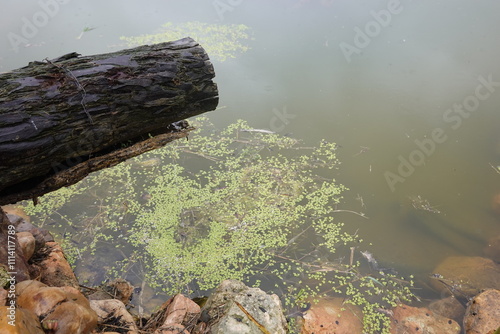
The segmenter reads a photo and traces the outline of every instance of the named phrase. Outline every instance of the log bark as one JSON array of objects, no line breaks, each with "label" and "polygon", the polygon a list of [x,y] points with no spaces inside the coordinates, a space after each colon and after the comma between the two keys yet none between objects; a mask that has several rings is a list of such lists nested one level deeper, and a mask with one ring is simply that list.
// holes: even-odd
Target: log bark
[{"label": "log bark", "polygon": [[[204,49],[189,37],[178,41],[139,47],[101,55],[83,56],[73,53],[54,59],[31,63],[26,67],[0,75],[0,205],[38,196],[44,193],[75,182],[68,170],[92,171],[116,164],[115,157],[122,160],[160,146],[171,140],[187,136],[188,127],[184,124],[173,123],[215,109],[218,103],[218,92],[216,84],[212,80],[215,75],[213,68]],[[153,136],[164,135],[160,139]]]}]

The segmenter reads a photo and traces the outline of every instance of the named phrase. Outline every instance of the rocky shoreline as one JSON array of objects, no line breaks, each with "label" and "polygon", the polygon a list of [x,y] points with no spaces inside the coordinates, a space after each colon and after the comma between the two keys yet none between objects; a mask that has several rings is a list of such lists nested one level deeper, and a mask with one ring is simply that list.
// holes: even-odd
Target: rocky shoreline
[{"label": "rocky shoreline", "polygon": [[[182,295],[173,296],[148,318],[142,318],[130,311],[130,302],[135,287],[124,280],[118,279],[99,287],[81,287],[64,255],[64,251],[47,231],[36,227],[20,216],[0,211],[3,219],[0,232],[2,246],[12,243],[13,247],[2,247],[0,261],[0,333],[60,334],[113,333],[137,334],[142,333],[166,334],[181,333],[187,334],[216,333],[288,333],[291,318],[302,334],[335,333],[362,334],[362,310],[352,306],[345,307],[342,298],[326,298],[312,304],[309,309],[295,312],[285,317],[279,297],[256,288],[251,288],[238,281],[230,280],[224,281],[209,298],[196,302]],[[500,235],[490,240],[484,251],[487,257],[449,257],[436,267],[434,279],[429,282],[437,291],[449,291],[441,298],[424,307],[416,307],[402,304],[392,309],[381,309],[391,320],[391,333],[435,333],[498,334],[500,326]],[[15,263],[15,271],[9,266]]]}]

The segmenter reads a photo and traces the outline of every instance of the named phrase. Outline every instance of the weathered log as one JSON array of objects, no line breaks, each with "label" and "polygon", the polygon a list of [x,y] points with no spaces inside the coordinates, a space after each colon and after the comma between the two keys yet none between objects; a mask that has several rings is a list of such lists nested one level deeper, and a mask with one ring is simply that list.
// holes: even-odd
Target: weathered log
[{"label": "weathered log", "polygon": [[[96,166],[107,167],[106,160],[97,163],[88,161],[105,156],[108,160],[116,154],[122,160],[165,144],[168,140],[160,139],[152,146],[150,138],[159,134],[169,133],[168,138],[177,138],[170,133],[176,129],[169,124],[215,109],[218,102],[217,86],[212,80],[215,75],[213,68],[204,49],[189,37],[178,41],[139,47],[107,54],[81,57],[73,53],[51,60],[31,63],[26,67],[0,75],[0,205],[37,196],[75,182],[68,170],[82,163],[86,166],[78,170],[94,171]],[[120,150],[148,139],[150,144],[140,145],[141,149],[125,154]],[[184,134],[176,137],[187,136],[186,129],[179,129]],[[64,171],[64,177],[57,176]],[[60,180],[67,179],[66,184]]]}]

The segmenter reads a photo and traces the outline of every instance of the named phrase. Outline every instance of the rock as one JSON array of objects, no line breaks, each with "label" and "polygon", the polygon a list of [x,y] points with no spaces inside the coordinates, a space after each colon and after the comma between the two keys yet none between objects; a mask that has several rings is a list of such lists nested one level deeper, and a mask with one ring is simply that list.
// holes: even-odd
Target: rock
[{"label": "rock", "polygon": [[37,316],[42,319],[42,325],[46,328],[52,327],[57,327],[57,334],[86,334],[93,330],[97,324],[97,315],[90,307],[88,300],[76,289],[68,286],[64,287],[50,287],[38,281],[24,281],[16,285],[17,303],[18,306],[31,311]]},{"label": "rock", "polygon": [[[443,261],[434,269],[433,273],[442,275],[445,282],[453,286],[459,291],[470,297],[474,296],[482,290],[491,288],[496,289],[500,289],[500,265],[495,263],[493,260],[481,257],[452,256],[447,258]],[[437,279],[431,279],[431,283],[439,292],[447,289]]]},{"label": "rock", "polygon": [[16,299],[17,297],[18,299],[21,294],[28,294],[33,293],[38,290],[42,287],[46,287],[47,285],[38,281],[34,280],[28,280],[16,284]]},{"label": "rock", "polygon": [[[271,333],[276,334],[286,333],[287,324],[281,307],[281,303],[277,295],[269,295],[260,289],[256,288],[249,288],[239,281],[233,280],[224,280],[209,298],[203,308],[202,318],[210,318],[211,333],[218,334],[262,334],[261,330],[255,322],[256,321],[264,328]],[[255,321],[254,321],[244,312],[247,311]]]},{"label": "rock", "polygon": [[0,306],[4,306],[6,305],[8,293],[6,289],[0,288]]},{"label": "rock", "polygon": [[35,250],[35,239],[31,233],[27,232],[18,232],[17,234],[16,232],[18,242],[20,246],[24,256],[26,260],[29,260],[32,256]]},{"label": "rock", "polygon": [[401,304],[393,309],[393,315],[391,325],[391,334],[420,334],[424,333],[429,334],[457,334],[461,333],[461,328],[458,323],[451,319],[443,317],[426,308],[417,308]]},{"label": "rock", "polygon": [[158,309],[158,305],[163,305],[161,304],[165,303],[166,296],[153,289],[149,284],[143,283],[134,296],[134,301],[135,305],[138,305],[137,310],[138,315],[141,316],[145,313],[151,313]]},{"label": "rock", "polygon": [[38,228],[31,224],[29,221],[22,217],[14,214],[8,214],[7,216],[16,229],[16,232],[29,232],[34,236],[35,240],[35,252],[44,247],[46,242],[52,242],[55,240],[52,236],[47,230]]},{"label": "rock", "polygon": [[129,303],[133,293],[134,287],[130,283],[123,279],[117,279],[113,281],[103,285],[96,289],[97,290],[88,296],[88,300],[101,300],[116,299],[120,300],[125,304]]},{"label": "rock", "polygon": [[500,263],[500,235],[495,236],[490,239],[489,239],[487,244],[483,249],[485,256],[489,258],[498,263]]},{"label": "rock", "polygon": [[167,328],[171,327],[180,328],[180,327],[176,325],[180,325],[185,328],[186,327],[194,327],[196,323],[200,316],[201,311],[199,305],[198,305],[190,299],[180,294],[179,294],[169,300],[166,304],[166,318],[161,327],[163,328]]},{"label": "rock", "polygon": [[464,328],[466,334],[475,334],[496,333],[495,331],[500,328],[500,291],[498,290],[491,289],[485,291],[474,297],[472,301],[469,303],[464,320]]},{"label": "rock", "polygon": [[11,275],[7,273],[10,271],[7,269],[7,265],[5,264],[0,263],[0,288],[5,288],[9,286],[11,281]]},{"label": "rock", "polygon": [[[0,248],[0,264],[6,265],[13,262],[12,269],[9,265],[7,272],[16,272],[15,277],[16,282],[19,282],[30,279],[28,264],[17,241],[17,237],[12,240],[12,237],[16,231],[13,224],[9,220],[0,207],[0,245],[2,245]],[[14,259],[10,253],[8,252],[13,249],[14,251]],[[9,245],[10,243],[10,248],[3,245]]]},{"label": "rock", "polygon": [[48,247],[48,256],[39,263],[41,279],[42,282],[50,286],[62,287],[63,286],[70,286],[75,288],[79,287],[78,281],[59,244],[55,242],[47,242],[45,247]]},{"label": "rock", "polygon": [[99,325],[105,328],[106,324],[110,324],[114,326],[118,326],[124,329],[123,333],[132,334],[138,334],[139,332],[134,320],[131,314],[126,310],[126,306],[122,301],[115,299],[109,299],[105,300],[91,300],[90,303],[91,308],[95,311],[98,317],[98,321]]},{"label": "rock", "polygon": [[4,205],[6,206],[2,206],[2,208],[6,214],[14,215],[19,217],[28,222],[32,221],[30,220],[31,218],[27,215],[22,206],[12,205]]},{"label": "rock", "polygon": [[107,284],[107,285],[110,289],[109,293],[110,292],[113,295],[115,299],[117,299],[121,300],[124,304],[128,304],[130,301],[132,297],[134,289],[134,286],[132,285],[127,281],[123,279],[117,279]]},{"label": "rock", "polygon": [[465,309],[463,305],[455,298],[453,296],[449,296],[449,297],[435,301],[429,304],[428,308],[432,311],[444,317],[449,318],[454,320],[458,323],[461,323],[463,319],[465,313]]},{"label": "rock", "polygon": [[[5,334],[45,334],[38,319],[34,313],[30,311],[21,308],[17,308],[14,310],[9,310],[7,306],[0,306],[0,333]],[[14,327],[9,322],[13,321],[14,318]],[[15,316],[11,317],[8,316]]]},{"label": "rock", "polygon": [[97,290],[86,297],[90,300],[106,300],[113,299],[113,295],[98,288]]},{"label": "rock", "polygon": [[190,334],[190,332],[183,326],[179,324],[174,324],[170,325],[165,328],[162,327],[156,330],[153,334]]},{"label": "rock", "polygon": [[88,306],[83,306],[80,304],[69,301],[66,301],[54,309],[54,311],[47,316],[42,323],[57,322],[57,334],[86,334],[91,332],[97,325],[97,317],[94,311]]},{"label": "rock", "polygon": [[[154,313],[142,329],[155,334],[194,333],[206,333],[204,332],[197,332],[193,330],[197,326],[197,322],[200,317],[200,307],[193,301],[180,294],[178,294],[168,300],[161,305],[160,310]],[[189,327],[189,331],[185,329]]]},{"label": "rock", "polygon": [[343,305],[343,298],[330,298],[321,300],[316,304],[312,305],[303,317],[301,333],[304,334],[326,334],[330,333],[343,334],[354,334],[363,333],[363,325],[361,319],[363,319],[361,310],[357,307],[350,305]]}]

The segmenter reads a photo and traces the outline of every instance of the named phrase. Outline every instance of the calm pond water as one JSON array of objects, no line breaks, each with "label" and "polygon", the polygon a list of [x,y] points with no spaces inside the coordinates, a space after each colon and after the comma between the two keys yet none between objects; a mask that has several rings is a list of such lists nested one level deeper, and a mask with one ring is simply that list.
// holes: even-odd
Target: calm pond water
[{"label": "calm pond water", "polygon": [[[162,24],[198,21],[213,24],[246,24],[254,40],[244,42],[252,49],[224,62],[214,60],[221,108],[206,115],[220,129],[242,117],[256,128],[273,130],[313,144],[323,138],[341,145],[337,155],[342,163],[334,177],[351,190],[344,193],[342,209],[363,212],[369,219],[349,213],[339,213],[337,218],[372,244],[370,249],[382,263],[404,272],[425,276],[443,259],[451,255],[480,256],[487,239],[500,232],[500,219],[491,209],[492,197],[500,192],[500,176],[495,169],[500,163],[500,43],[499,2],[494,0],[477,2],[458,0],[425,2],[409,1],[260,0],[218,1],[187,0],[167,1],[58,1],[8,1],[1,13],[0,72],[24,66],[30,61],[56,57],[74,51],[86,55],[109,52],[126,47],[120,37],[154,33]],[[414,209],[419,196],[433,207],[434,213]]]}]

